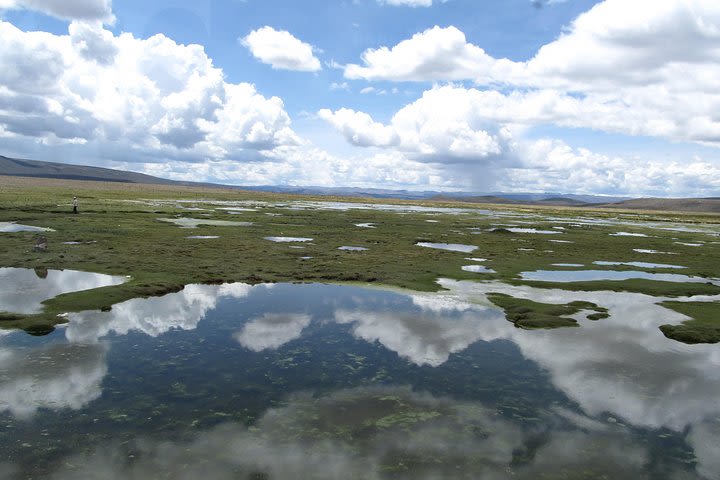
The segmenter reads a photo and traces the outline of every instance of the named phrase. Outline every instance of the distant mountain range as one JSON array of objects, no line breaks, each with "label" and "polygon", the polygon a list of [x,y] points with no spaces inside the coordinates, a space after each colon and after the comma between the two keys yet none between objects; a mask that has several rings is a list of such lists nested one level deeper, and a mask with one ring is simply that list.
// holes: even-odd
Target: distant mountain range
[{"label": "distant mountain range", "polygon": [[649,198],[634,199],[629,197],[565,194],[559,193],[510,193],[496,192],[485,194],[462,192],[415,191],[366,188],[272,186],[231,186],[208,183],[180,182],[138,173],[98,167],[10,158],[0,155],[0,175],[13,176],[130,183],[231,188],[254,191],[327,196],[381,198],[415,200],[457,201],[479,203],[581,207],[623,208],[653,210],[720,213],[720,197],[679,199]]}]

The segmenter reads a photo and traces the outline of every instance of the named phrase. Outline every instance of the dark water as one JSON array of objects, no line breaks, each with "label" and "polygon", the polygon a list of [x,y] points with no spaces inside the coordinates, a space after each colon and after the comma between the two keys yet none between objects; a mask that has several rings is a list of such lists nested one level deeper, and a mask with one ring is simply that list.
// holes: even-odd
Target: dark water
[{"label": "dark water", "polygon": [[446,295],[413,295],[345,286],[279,284],[270,286],[188,286],[184,291],[159,298],[134,300],[114,307],[111,312],[74,314],[68,326],[40,339],[20,332],[0,336],[0,478],[244,479],[285,478],[493,478],[648,478],[717,478],[720,473],[720,350],[712,346],[689,347],[671,342],[642,325],[627,327],[621,320],[583,324],[581,328],[538,332],[517,330],[495,309]]}]

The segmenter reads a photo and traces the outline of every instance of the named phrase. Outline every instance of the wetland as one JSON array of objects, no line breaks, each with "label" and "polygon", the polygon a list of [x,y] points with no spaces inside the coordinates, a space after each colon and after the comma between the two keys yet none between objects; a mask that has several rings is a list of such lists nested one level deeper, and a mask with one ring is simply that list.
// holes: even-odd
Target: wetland
[{"label": "wetland", "polygon": [[[0,446],[0,475],[4,478],[370,478],[593,478],[712,479],[720,476],[720,354],[720,216],[498,206],[478,208],[466,204],[309,198],[233,190],[0,179],[0,276]],[[77,194],[81,213],[71,216],[66,202]],[[34,249],[39,234],[48,241],[45,250]]]}]

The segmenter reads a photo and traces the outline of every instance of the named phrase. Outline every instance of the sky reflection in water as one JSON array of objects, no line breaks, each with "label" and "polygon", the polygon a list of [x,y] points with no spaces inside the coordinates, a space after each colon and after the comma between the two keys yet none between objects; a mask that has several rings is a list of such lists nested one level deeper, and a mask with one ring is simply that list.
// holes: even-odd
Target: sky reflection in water
[{"label": "sky reflection in water", "polygon": [[42,301],[64,293],[86,290],[106,286],[117,285],[126,281],[127,277],[115,276],[70,270],[55,270],[39,269],[35,270],[14,268],[0,268],[0,311],[26,314],[39,313]]},{"label": "sky reflection in water", "polygon": [[[639,294],[545,290],[499,284],[442,280],[447,292],[409,294],[334,285],[257,285],[187,286],[183,291],[160,298],[136,299],[114,306],[112,311],[71,314],[69,326],[40,339],[17,332],[0,336],[0,442],[8,460],[0,468],[6,478],[24,478],[30,475],[58,478],[151,478],[161,472],[174,478],[235,478],[262,473],[274,478],[445,478],[449,475],[479,478],[529,478],[566,472],[583,472],[615,478],[715,478],[719,473],[720,353],[715,345],[688,346],[666,339],[657,328],[662,323],[679,323],[684,317],[656,304],[658,299]],[[581,320],[581,328],[540,331],[520,331],[484,299],[489,291],[551,303],[586,300],[609,308],[610,318],[596,322]],[[718,297],[697,297],[703,301],[718,301]]]}]

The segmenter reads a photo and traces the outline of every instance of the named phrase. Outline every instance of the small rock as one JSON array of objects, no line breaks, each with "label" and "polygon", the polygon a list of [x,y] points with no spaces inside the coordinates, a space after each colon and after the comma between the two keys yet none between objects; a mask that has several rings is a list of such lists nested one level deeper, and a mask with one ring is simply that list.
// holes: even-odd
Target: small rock
[{"label": "small rock", "polygon": [[48,242],[46,237],[44,236],[40,236],[36,238],[35,246],[34,247],[34,251],[47,251],[48,247]]}]

